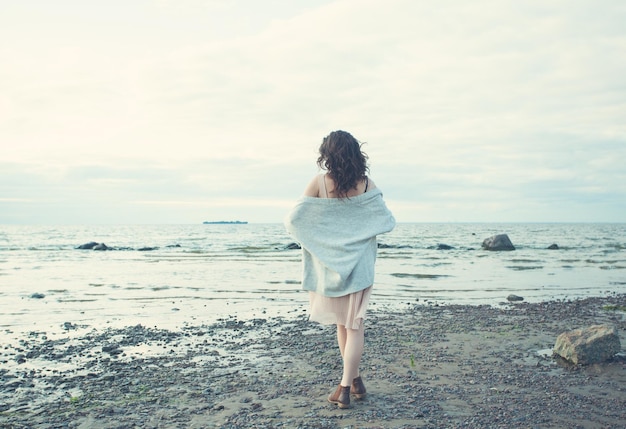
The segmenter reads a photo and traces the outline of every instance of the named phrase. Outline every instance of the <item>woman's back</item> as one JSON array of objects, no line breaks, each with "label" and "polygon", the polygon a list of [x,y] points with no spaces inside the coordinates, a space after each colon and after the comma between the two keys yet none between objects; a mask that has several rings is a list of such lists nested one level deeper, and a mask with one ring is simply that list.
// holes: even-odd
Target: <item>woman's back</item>
[{"label": "woman's back", "polygon": [[313,178],[305,190],[304,195],[307,196],[319,198],[327,198],[354,197],[376,188],[374,182],[366,176],[356,184],[356,187],[349,190],[345,196],[339,196],[335,190],[336,188],[335,182],[329,174],[321,174]]}]

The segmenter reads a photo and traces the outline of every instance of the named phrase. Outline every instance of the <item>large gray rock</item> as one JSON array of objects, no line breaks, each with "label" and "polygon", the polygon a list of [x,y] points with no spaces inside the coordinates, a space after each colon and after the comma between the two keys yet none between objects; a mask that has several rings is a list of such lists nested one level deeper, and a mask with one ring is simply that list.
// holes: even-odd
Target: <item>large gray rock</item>
[{"label": "large gray rock", "polygon": [[602,362],[612,358],[617,353],[621,350],[621,346],[618,334],[615,328],[605,325],[595,325],[586,328],[578,329],[563,333],[558,336],[553,351],[555,354],[575,364],[580,364],[584,365]]},{"label": "large gray rock", "polygon": [[516,250],[512,243],[507,234],[499,234],[491,237],[487,238],[483,241],[482,246],[484,249],[492,251],[509,251]]}]

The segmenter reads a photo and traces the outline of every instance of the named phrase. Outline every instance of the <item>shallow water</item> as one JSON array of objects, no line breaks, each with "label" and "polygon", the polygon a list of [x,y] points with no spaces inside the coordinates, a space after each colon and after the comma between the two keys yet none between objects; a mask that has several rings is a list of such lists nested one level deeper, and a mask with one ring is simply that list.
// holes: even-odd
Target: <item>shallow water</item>
[{"label": "shallow water", "polygon": [[[240,225],[0,226],[0,335],[37,331],[60,334],[94,327],[142,325],[169,328],[212,322],[223,317],[246,318],[298,314],[306,310],[307,295],[300,291],[300,250],[286,250],[285,246],[293,241],[280,224],[247,224]],[[567,299],[626,291],[626,224],[453,224],[399,224],[392,233],[381,236],[376,280],[372,302],[374,307],[403,306],[417,302],[472,304],[499,304],[510,294],[519,295],[532,302],[557,299]],[[484,238],[500,233],[507,233],[517,250],[509,252],[490,252],[480,249]],[[103,242],[117,250],[106,251],[78,250],[77,246],[90,241]],[[453,246],[451,250],[437,250],[438,243]],[[558,244],[559,250],[547,250],[552,243]],[[136,250],[146,246],[157,249],[145,251]],[[41,294],[44,298],[34,298],[32,294]]]}]

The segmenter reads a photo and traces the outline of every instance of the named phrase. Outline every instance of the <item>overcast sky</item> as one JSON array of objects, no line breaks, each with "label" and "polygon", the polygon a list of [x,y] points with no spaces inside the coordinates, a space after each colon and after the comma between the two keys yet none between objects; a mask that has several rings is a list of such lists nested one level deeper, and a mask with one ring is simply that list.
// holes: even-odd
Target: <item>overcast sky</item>
[{"label": "overcast sky", "polygon": [[370,157],[371,174],[399,222],[626,222],[626,5],[625,1],[387,0],[116,0],[0,1],[0,223],[49,224],[140,223],[200,223],[205,220],[246,220],[252,222],[280,222],[313,175],[318,173],[315,161],[322,138],[334,129],[345,129],[361,141]]}]

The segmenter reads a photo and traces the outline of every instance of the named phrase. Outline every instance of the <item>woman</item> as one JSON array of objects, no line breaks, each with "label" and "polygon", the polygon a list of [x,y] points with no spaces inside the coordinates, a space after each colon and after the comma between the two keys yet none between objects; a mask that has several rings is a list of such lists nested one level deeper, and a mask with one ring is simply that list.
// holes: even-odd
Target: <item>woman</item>
[{"label": "woman", "polygon": [[368,176],[367,156],[361,149],[361,144],[350,134],[344,131],[334,131],[324,138],[319,149],[318,166],[328,172],[317,176],[307,185],[303,196],[289,214],[285,222],[288,230],[301,244],[303,252],[303,289],[309,291],[310,307],[310,319],[319,323],[336,325],[338,345],[343,361],[343,374],[335,392],[329,396],[328,401],[337,404],[339,408],[349,408],[351,392],[357,398],[365,397],[366,390],[359,373],[359,367],[364,345],[364,318],[372,289],[377,248],[376,235],[393,230],[396,221],[382,199],[382,193]]}]

